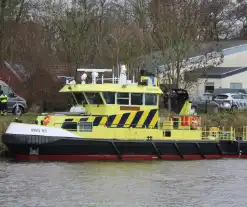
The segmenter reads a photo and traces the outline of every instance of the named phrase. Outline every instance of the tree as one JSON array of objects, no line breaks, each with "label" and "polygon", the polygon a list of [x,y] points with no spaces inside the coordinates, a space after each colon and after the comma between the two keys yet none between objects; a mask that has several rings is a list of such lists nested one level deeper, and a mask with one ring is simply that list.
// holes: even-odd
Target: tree
[{"label": "tree", "polygon": [[[150,4],[150,17],[153,29],[152,30],[152,36],[154,44],[161,55],[161,69],[160,73],[164,74],[163,83],[167,85],[168,97],[168,110],[172,109],[171,108],[170,96],[172,87],[179,88],[188,86],[188,81],[184,79],[185,72],[195,70],[201,67],[206,67],[209,65],[214,65],[215,63],[213,60],[217,59],[214,54],[209,51],[202,53],[201,49],[202,26],[201,22],[202,14],[204,7],[200,0],[186,0],[188,1],[180,0],[153,0]],[[201,53],[203,54],[195,58],[191,58],[192,54],[196,55]],[[194,80],[192,86],[196,83]]]},{"label": "tree", "polygon": [[27,11],[24,9],[26,5],[26,1],[24,0],[1,0],[0,5],[0,63],[2,64],[3,61],[7,55],[6,54],[6,46],[5,41],[7,34],[9,37],[9,33],[8,29],[6,32],[6,27],[10,28],[10,24],[12,28],[16,26],[20,21],[22,16],[23,16],[27,15]]},{"label": "tree", "polygon": [[234,23],[234,19],[232,19],[232,8],[233,4],[228,0],[207,0],[202,2],[202,11],[201,20],[203,32],[203,39],[206,40],[215,40],[217,41],[221,39],[227,39],[230,34],[229,35],[231,28],[235,25],[231,25]]},{"label": "tree", "polygon": [[[240,27],[239,37],[242,38],[246,39],[247,35],[247,2],[244,0],[237,0],[235,6],[233,10],[234,16],[235,14],[235,17],[240,23],[241,24]],[[235,29],[237,29],[236,27]]]},{"label": "tree", "polygon": [[168,0],[164,1],[155,0],[150,3],[150,14],[153,27],[152,35],[155,45],[160,52],[163,60],[163,72],[165,69],[165,75],[169,85],[173,85],[179,88],[182,81],[184,72],[189,70],[193,70],[198,67],[205,66],[210,60],[214,66],[212,59],[216,58],[207,54],[214,50],[205,52],[202,56],[192,59],[190,59],[191,54],[197,52],[197,54],[201,54],[200,47],[202,44],[200,38],[202,34],[201,31],[201,20],[200,22],[202,7],[200,1],[194,0],[182,1],[184,0],[178,0],[172,1]]},{"label": "tree", "polygon": [[3,42],[4,34],[4,25],[5,9],[7,4],[7,0],[2,0],[0,6],[0,10],[1,8],[0,13],[0,63],[1,65],[4,59],[4,44],[3,46],[4,40]]}]

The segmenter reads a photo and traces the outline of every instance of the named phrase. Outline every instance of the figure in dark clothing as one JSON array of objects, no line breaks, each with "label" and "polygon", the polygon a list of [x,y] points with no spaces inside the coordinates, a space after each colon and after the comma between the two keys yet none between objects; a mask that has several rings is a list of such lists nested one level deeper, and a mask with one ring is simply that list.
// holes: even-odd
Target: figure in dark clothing
[{"label": "figure in dark clothing", "polygon": [[[3,108],[1,100],[0,101],[0,114],[3,115]],[[3,92],[0,87],[0,96],[4,95],[3,94]]]},{"label": "figure in dark clothing", "polygon": [[2,90],[0,90],[0,114],[3,115],[7,115],[7,107],[8,97],[5,95],[4,94]]}]

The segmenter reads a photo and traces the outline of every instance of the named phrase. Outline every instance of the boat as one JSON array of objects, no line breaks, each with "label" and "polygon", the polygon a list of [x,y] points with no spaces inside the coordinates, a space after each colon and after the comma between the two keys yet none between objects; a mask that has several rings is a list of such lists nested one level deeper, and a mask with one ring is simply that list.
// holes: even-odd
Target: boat
[{"label": "boat", "polygon": [[[61,161],[70,162],[95,160],[93,161],[109,160],[115,161],[162,160],[190,160],[236,158],[247,158],[246,128],[243,128],[243,137],[237,136],[237,131],[231,127],[223,129],[219,127],[206,127],[201,125],[201,117],[191,113],[191,102],[187,91],[182,89],[173,89],[170,97],[173,114],[161,121],[159,105],[163,92],[160,87],[159,78],[141,71],[136,83],[135,78],[128,80],[127,67],[121,64],[120,76],[116,78],[112,69],[77,69],[78,72],[83,72],[80,83],[71,77],[65,77],[66,82],[59,92],[71,94],[75,103],[68,112],[57,112],[40,114],[33,124],[29,124],[13,121],[3,135],[3,142],[9,150],[10,157],[16,160],[37,161]],[[91,80],[87,77],[89,72],[91,76]],[[107,73],[109,78],[103,77]]]}]

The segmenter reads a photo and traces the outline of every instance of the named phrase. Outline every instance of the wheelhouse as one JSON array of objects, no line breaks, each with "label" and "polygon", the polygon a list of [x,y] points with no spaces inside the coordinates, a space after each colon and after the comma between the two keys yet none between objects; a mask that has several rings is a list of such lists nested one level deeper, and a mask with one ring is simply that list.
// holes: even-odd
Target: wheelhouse
[{"label": "wheelhouse", "polygon": [[[94,73],[103,72],[108,72],[109,69],[82,69],[78,71],[92,72],[92,83],[86,83],[86,78],[87,76],[85,72],[80,79],[82,79],[81,83],[75,83],[71,84],[67,83],[59,92],[71,93],[74,101],[74,105],[82,106],[86,109],[86,113],[93,115],[103,115],[120,114],[133,111],[142,111],[147,110],[158,109],[159,105],[159,98],[162,93],[161,89],[157,86],[157,79],[154,77],[141,76],[139,83],[135,83],[133,76],[133,80],[127,80],[127,76],[124,70],[126,70],[123,66],[119,79],[114,77],[104,79],[103,74],[102,77],[97,79],[98,75]],[[109,84],[109,80],[113,82]]]}]

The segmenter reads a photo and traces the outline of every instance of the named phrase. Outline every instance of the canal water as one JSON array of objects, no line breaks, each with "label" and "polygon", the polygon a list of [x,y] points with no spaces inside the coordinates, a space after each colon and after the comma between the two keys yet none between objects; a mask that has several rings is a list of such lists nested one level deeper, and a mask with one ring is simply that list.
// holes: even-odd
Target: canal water
[{"label": "canal water", "polygon": [[111,206],[116,207],[120,206],[133,207],[207,207],[247,207],[247,160],[230,160],[225,160],[179,161],[173,162],[169,161],[139,162],[94,162],[73,164],[67,163],[12,163],[4,161],[0,162],[0,206],[13,207],[26,206],[34,207],[45,206],[50,207],[54,206],[63,207],[73,206],[100,207]]}]

